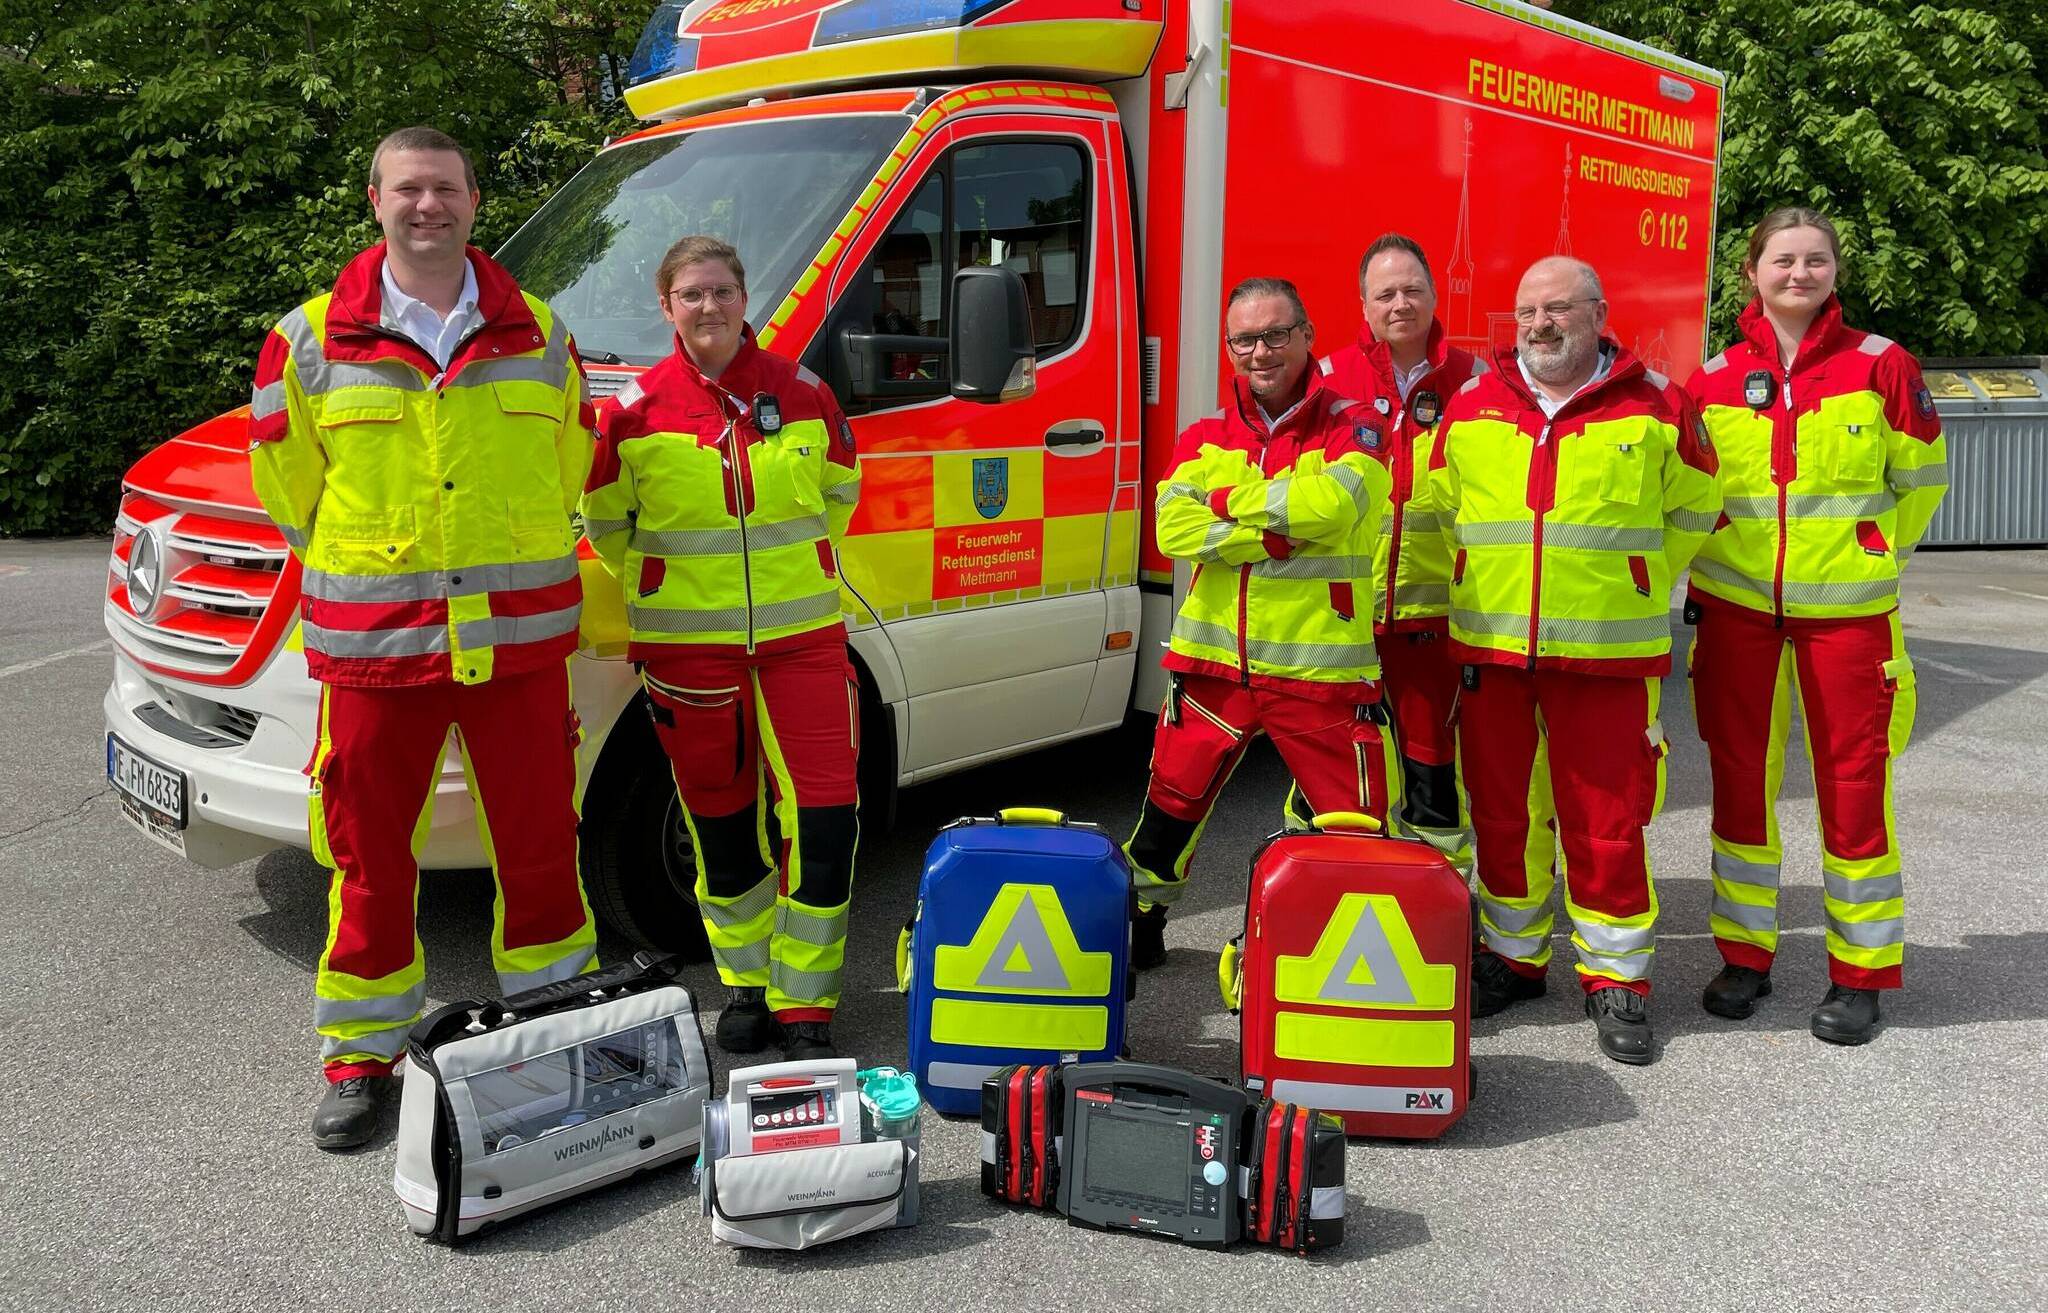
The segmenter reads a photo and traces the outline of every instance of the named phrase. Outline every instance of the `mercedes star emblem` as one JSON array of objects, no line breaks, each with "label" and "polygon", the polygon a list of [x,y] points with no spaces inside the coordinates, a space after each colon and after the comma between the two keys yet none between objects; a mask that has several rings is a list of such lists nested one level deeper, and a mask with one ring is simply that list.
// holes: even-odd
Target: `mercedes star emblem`
[{"label": "mercedes star emblem", "polygon": [[159,535],[153,525],[140,529],[134,538],[127,564],[126,581],[131,609],[138,618],[147,619],[154,610],[163,580],[163,552]]}]

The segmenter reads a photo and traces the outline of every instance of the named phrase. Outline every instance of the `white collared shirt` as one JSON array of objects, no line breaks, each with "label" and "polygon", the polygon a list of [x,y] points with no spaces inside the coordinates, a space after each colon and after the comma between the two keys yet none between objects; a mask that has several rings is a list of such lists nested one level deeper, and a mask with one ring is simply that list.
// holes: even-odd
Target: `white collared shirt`
[{"label": "white collared shirt", "polygon": [[463,285],[454,311],[444,320],[431,306],[401,290],[396,283],[387,259],[382,271],[383,311],[381,317],[386,327],[395,327],[429,353],[445,371],[456,347],[475,326],[478,319],[478,290],[474,266],[466,259]]},{"label": "white collared shirt", "polygon": [[1306,404],[1307,396],[1302,399],[1276,417],[1264,407],[1262,403],[1257,403],[1260,414],[1267,424],[1269,433],[1276,432],[1279,426]]},{"label": "white collared shirt", "polygon": [[1595,371],[1590,378],[1569,396],[1560,400],[1552,400],[1529,371],[1525,361],[1517,353],[1517,364],[1529,389],[1547,418],[1552,418],[1571,400],[1581,393],[1604,380],[1610,374],[1616,355],[1603,345],[1599,352]]},{"label": "white collared shirt", "polygon": [[1404,371],[1399,366],[1392,366],[1394,378],[1399,396],[1405,405],[1412,390],[1430,372],[1430,362],[1426,353],[1411,369]]}]

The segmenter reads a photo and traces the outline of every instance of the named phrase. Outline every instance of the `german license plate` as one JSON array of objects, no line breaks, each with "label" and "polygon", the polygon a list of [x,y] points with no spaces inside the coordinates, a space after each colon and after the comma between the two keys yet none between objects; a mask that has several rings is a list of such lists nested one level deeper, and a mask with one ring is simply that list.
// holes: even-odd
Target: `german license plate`
[{"label": "german license plate", "polygon": [[126,818],[148,837],[180,854],[186,852],[182,833],[187,823],[185,775],[148,758],[109,732],[107,739],[107,776],[116,789]]}]

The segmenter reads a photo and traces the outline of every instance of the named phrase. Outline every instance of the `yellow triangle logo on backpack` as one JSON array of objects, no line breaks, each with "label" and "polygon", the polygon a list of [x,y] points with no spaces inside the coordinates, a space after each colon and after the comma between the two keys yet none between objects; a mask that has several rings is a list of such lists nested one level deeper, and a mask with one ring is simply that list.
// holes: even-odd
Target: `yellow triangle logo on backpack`
[{"label": "yellow triangle logo on backpack", "polygon": [[1000,889],[968,945],[942,944],[935,947],[934,987],[957,992],[1084,997],[1104,997],[1110,990],[1112,953],[1082,951],[1054,888],[1046,885],[1006,884]]},{"label": "yellow triangle logo on backpack", "polygon": [[1346,893],[1340,900],[1310,955],[1275,957],[1274,997],[1279,1002],[1343,1007],[1440,1011],[1452,1008],[1456,989],[1456,966],[1425,962],[1397,898],[1386,894]]}]

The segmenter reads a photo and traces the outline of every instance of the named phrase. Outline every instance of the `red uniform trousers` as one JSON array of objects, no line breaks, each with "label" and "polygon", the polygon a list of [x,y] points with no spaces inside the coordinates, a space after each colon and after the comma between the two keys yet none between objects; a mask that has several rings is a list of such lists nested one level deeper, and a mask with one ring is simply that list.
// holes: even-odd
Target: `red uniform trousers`
[{"label": "red uniform trousers", "polygon": [[637,646],[657,736],[669,756],[697,858],[697,898],[721,977],[730,986],[766,986],[768,1006],[784,1021],[829,1020],[839,1000],[857,837],[858,684],[847,655],[844,628],[837,626],[763,644],[753,653],[728,645]]},{"label": "red uniform trousers", "polygon": [[1208,817],[1229,778],[1258,734],[1269,736],[1307,800],[1309,812],[1364,812],[1385,822],[1389,812],[1391,738],[1384,731],[1385,714],[1374,688],[1371,701],[1356,703],[1302,695],[1263,685],[1247,685],[1217,676],[1176,673],[1156,731],[1148,793],[1127,850],[1143,905],[1172,903],[1184,889],[1188,863]]},{"label": "red uniform trousers", "polygon": [[1897,614],[1837,620],[1786,619],[1781,629],[1771,616],[1711,600],[1694,599],[1699,616],[1690,666],[1696,717],[1708,749],[1713,780],[1711,929],[1726,962],[1768,972],[1777,947],[1782,844],[1775,814],[1793,703],[1799,706],[1812,768],[1821,836],[1826,941],[1832,982],[1856,989],[1890,989],[1901,983],[1904,930],[1902,875],[1892,799],[1892,761],[1909,739],[1918,697]]},{"label": "red uniform trousers", "polygon": [[1581,984],[1587,990],[1617,986],[1648,994],[1657,905],[1643,832],[1663,802],[1665,743],[1658,715],[1660,680],[1484,665],[1475,667],[1477,686],[1462,693],[1458,735],[1476,840],[1482,943],[1523,974],[1541,976],[1550,958],[1551,836],[1544,823],[1554,802],[1556,841],[1565,856],[1566,901]]},{"label": "red uniform trousers", "polygon": [[506,995],[575,976],[596,967],[594,926],[578,873],[575,749],[581,734],[570,701],[566,661],[529,673],[466,686],[452,683],[372,688],[323,685],[316,750],[311,764],[311,835],[315,856],[332,869],[329,934],[316,979],[316,1017],[328,1079],[389,1071],[425,1001],[424,961],[415,926],[418,847],[425,839],[449,729],[455,727],[484,846],[497,882],[491,953]]}]

